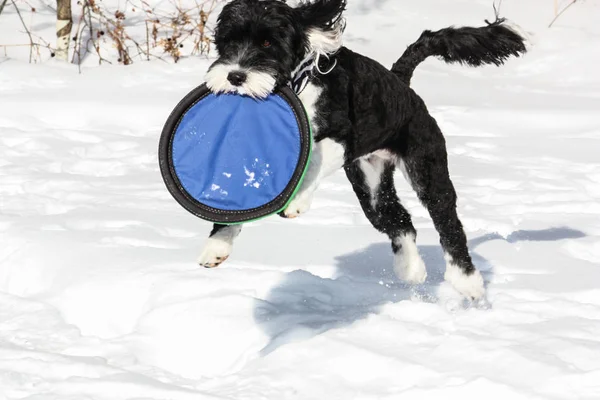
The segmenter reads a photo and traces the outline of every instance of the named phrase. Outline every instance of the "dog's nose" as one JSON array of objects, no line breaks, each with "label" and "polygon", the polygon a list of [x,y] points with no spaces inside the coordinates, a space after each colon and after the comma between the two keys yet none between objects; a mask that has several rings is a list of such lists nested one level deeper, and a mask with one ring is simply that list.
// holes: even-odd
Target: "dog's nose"
[{"label": "dog's nose", "polygon": [[230,83],[235,86],[240,86],[246,81],[247,77],[247,76],[244,72],[238,71],[233,71],[228,74],[227,78]]}]

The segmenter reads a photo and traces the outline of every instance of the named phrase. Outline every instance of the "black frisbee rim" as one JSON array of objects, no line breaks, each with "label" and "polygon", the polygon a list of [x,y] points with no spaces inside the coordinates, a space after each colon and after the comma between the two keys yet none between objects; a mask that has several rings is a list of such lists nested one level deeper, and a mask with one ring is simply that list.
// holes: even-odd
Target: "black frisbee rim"
[{"label": "black frisbee rim", "polygon": [[223,210],[208,206],[193,198],[185,189],[179,180],[175,171],[172,155],[172,147],[174,135],[181,121],[188,110],[211,93],[210,89],[204,83],[187,94],[177,105],[171,113],[163,128],[159,142],[158,156],[160,169],[163,180],[168,190],[175,200],[186,210],[201,219],[220,224],[230,225],[253,221],[279,212],[285,209],[296,193],[303,179],[310,161],[312,141],[309,120],[301,101],[289,87],[285,86],[277,89],[274,94],[280,96],[292,109],[299,127],[300,135],[300,153],[298,163],[286,188],[270,202],[259,207],[245,210]]}]

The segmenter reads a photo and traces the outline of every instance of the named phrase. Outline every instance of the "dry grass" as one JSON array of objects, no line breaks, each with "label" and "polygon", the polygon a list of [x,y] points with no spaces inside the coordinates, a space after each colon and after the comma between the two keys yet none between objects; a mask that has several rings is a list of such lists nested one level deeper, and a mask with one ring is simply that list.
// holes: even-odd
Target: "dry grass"
[{"label": "dry grass", "polygon": [[[212,30],[206,26],[210,14],[215,8],[219,0],[196,0],[194,7],[184,8],[174,2],[170,3],[174,11],[168,15],[160,13],[145,1],[127,1],[124,10],[110,10],[94,0],[81,0],[77,3],[81,6],[81,15],[75,35],[75,47],[73,62],[79,64],[91,48],[97,53],[100,64],[108,59],[101,54],[101,42],[110,41],[118,54],[118,62],[124,65],[130,64],[137,60],[149,60],[153,58],[164,59],[169,58],[176,62],[182,57],[184,44],[191,47],[188,55],[209,54],[211,49]],[[141,13],[145,30],[145,41],[136,41],[129,33],[129,29],[139,23]],[[135,21],[128,25],[129,20],[127,14]]]},{"label": "dry grass", "polygon": [[[71,62],[79,65],[91,54],[95,55],[100,64],[116,62],[123,65],[128,65],[137,61],[155,59],[178,62],[183,56],[209,54],[211,51],[213,30],[207,25],[209,17],[219,3],[226,0],[196,0],[191,7],[183,7],[175,0],[170,1],[169,12],[159,11],[151,6],[144,0],[127,0],[124,6],[117,10],[108,8],[99,0],[79,0],[73,12],[74,26],[71,34],[72,40],[70,48]],[[24,8],[23,3],[35,14],[35,8],[28,5],[27,0],[20,0],[19,5],[13,0],[8,0],[8,4],[14,5],[28,39],[29,43],[5,45],[0,44],[6,54],[8,48],[18,46],[30,46],[30,62],[42,61],[40,49],[47,49],[52,57],[54,53],[54,46],[34,35],[22,15],[19,7]],[[131,33],[136,32],[137,36]]]}]

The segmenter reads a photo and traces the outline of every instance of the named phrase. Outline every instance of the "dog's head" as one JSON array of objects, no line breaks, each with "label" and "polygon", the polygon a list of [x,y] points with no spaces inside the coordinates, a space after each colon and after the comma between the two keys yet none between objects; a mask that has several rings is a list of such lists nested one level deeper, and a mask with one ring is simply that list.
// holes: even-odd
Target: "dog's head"
[{"label": "dog's head", "polygon": [[215,34],[215,43],[219,57],[211,66],[205,78],[208,87],[215,93],[236,93],[248,95],[257,98],[263,98],[270,94],[277,86],[287,84],[294,69],[309,53],[322,54],[333,54],[341,47],[344,22],[341,16],[346,4],[346,0],[314,0],[310,2],[302,2],[296,7],[292,7],[280,0],[233,0],[224,7],[218,18]]}]

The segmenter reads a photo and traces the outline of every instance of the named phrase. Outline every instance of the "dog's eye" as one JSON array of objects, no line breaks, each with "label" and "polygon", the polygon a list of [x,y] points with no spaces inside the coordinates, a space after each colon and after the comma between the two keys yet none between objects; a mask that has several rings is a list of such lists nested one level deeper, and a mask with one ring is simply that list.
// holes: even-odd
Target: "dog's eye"
[{"label": "dog's eye", "polygon": [[264,40],[262,44],[263,49],[264,48],[268,48],[271,47],[271,42],[268,40]]}]

